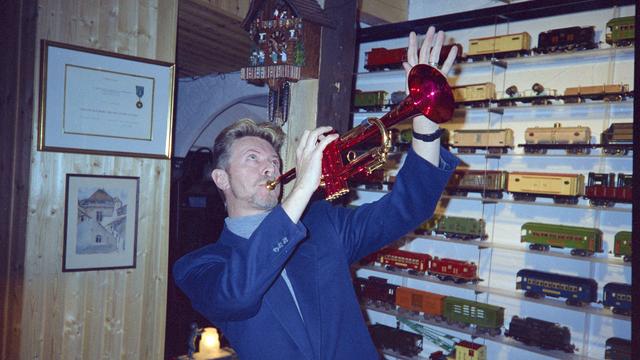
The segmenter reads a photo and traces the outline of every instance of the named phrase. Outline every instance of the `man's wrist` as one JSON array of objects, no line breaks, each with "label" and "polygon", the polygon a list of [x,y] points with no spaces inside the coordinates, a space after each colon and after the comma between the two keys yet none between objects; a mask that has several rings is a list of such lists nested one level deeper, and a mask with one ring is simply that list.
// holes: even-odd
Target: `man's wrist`
[{"label": "man's wrist", "polygon": [[425,134],[416,132],[415,129],[412,133],[414,139],[419,140],[423,142],[432,142],[438,139],[442,136],[444,130],[441,128],[437,128],[434,132]]}]

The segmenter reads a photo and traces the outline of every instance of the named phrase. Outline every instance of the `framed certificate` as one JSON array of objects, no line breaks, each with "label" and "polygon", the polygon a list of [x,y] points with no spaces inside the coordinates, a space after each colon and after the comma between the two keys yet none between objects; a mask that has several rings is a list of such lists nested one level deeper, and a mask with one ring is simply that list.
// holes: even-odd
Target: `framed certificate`
[{"label": "framed certificate", "polygon": [[40,94],[38,150],[162,158],[170,158],[173,111],[175,66],[168,63],[43,40],[41,50]]}]

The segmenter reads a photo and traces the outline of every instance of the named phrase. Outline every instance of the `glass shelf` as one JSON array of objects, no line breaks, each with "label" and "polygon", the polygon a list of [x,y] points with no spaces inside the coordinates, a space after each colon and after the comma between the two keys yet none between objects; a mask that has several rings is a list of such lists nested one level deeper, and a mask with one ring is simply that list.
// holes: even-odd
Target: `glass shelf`
[{"label": "glass shelf", "polygon": [[[448,195],[442,195],[440,200],[445,199],[454,199],[474,201],[479,201],[485,204],[495,204],[500,203],[522,205],[539,206],[556,207],[560,207],[576,209],[582,209],[594,211],[620,212],[625,213],[632,213],[632,207],[628,204],[630,206],[620,207],[626,204],[617,204],[612,207],[596,207],[585,205],[581,205],[559,204],[553,203],[551,199],[545,198],[541,196],[535,201],[519,201],[507,199],[496,199],[477,197],[458,196]],[[383,190],[375,189],[366,189],[363,186],[350,189],[357,192],[360,191],[375,193],[381,193],[386,194],[389,190],[381,189]]]},{"label": "glass shelf", "polygon": [[[614,102],[595,101],[589,102],[564,104],[562,103],[547,105],[527,105],[503,107],[498,107],[504,110],[504,116],[511,121],[518,121],[519,117],[523,121],[529,121],[533,118],[541,117],[548,118],[552,115],[559,118],[565,117],[566,118],[602,116],[607,112],[610,119],[626,119],[633,118],[633,100],[624,100],[626,101]],[[489,110],[498,108],[497,106],[489,108],[458,108],[454,110],[454,117],[452,121],[468,116],[479,117],[477,116],[487,117]],[[358,119],[361,121],[354,121],[355,126],[369,117],[375,117],[379,118],[386,114],[386,112],[377,111],[375,112],[352,112],[354,119]],[[528,116],[522,116],[522,112],[533,113]]]}]

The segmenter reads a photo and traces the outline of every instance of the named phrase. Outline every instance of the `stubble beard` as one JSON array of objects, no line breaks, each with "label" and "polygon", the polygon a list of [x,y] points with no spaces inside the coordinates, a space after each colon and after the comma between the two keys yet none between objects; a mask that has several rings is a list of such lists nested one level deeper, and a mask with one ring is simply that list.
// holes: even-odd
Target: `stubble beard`
[{"label": "stubble beard", "polygon": [[[255,191],[249,197],[245,197],[246,201],[250,204],[256,209],[267,211],[275,208],[278,204],[278,196],[274,196],[281,190],[279,184],[275,189],[269,191],[269,195],[265,197],[261,197],[259,192]],[[241,199],[235,187],[231,185],[230,189],[233,195],[237,199]],[[269,180],[273,180],[273,178],[267,177],[254,184],[254,188],[258,188],[262,182],[265,182]],[[234,183],[231,178],[231,176],[229,173],[229,179],[232,185]]]}]

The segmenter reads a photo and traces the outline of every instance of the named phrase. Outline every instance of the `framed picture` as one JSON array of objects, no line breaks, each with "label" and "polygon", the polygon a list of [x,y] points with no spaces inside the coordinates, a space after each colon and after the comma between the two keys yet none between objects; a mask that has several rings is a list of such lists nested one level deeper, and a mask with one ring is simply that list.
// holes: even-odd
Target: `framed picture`
[{"label": "framed picture", "polygon": [[175,68],[173,64],[43,40],[41,46],[40,92],[38,150],[162,158],[169,158],[171,153],[171,139],[173,119],[173,108]]},{"label": "framed picture", "polygon": [[137,226],[139,195],[139,177],[133,177],[67,174],[66,181],[65,214],[63,261],[63,272],[111,269],[132,268],[136,267]]}]

